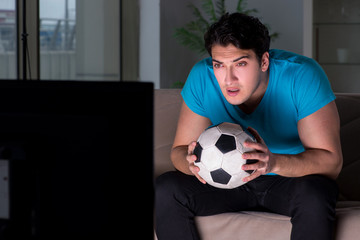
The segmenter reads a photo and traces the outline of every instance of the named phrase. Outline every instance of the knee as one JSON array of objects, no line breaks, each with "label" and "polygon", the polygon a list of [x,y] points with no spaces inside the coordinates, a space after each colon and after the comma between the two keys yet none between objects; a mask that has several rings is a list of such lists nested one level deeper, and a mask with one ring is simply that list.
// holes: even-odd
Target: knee
[{"label": "knee", "polygon": [[309,175],[297,179],[296,184],[297,191],[298,197],[302,198],[303,197],[308,197],[322,200],[329,199],[334,199],[336,200],[338,194],[338,190],[336,182],[333,180],[324,176],[318,175]]},{"label": "knee", "polygon": [[155,192],[157,196],[159,193],[163,193],[163,192],[168,190],[169,188],[173,183],[173,177],[172,179],[173,172],[167,172],[159,176],[155,179]]},{"label": "knee", "polygon": [[294,199],[296,207],[293,209],[301,209],[302,212],[308,212],[314,214],[322,212],[328,212],[334,213],[337,199],[338,191],[337,185],[335,181],[326,177],[318,175],[311,175],[299,178],[298,178],[294,187],[296,188]]},{"label": "knee", "polygon": [[173,171],[169,172],[167,172],[159,176],[155,181],[155,196],[156,200],[160,201],[167,200],[175,195],[179,192],[182,192],[179,190],[181,179],[181,173]]},{"label": "knee", "polygon": [[198,181],[196,177],[188,175],[178,171],[171,171],[173,172],[168,172],[161,175],[155,180],[155,196],[156,204],[162,204],[165,202],[169,202],[176,201],[182,204],[186,204],[191,196],[195,193],[203,189],[205,185]]}]

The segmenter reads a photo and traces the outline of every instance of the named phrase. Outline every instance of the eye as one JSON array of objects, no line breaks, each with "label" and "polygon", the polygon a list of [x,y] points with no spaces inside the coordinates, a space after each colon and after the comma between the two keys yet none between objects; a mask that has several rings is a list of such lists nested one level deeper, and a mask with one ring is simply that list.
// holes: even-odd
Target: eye
[{"label": "eye", "polygon": [[240,62],[235,65],[241,67],[248,65],[247,64],[247,62]]},{"label": "eye", "polygon": [[219,63],[213,63],[213,67],[216,68],[221,68],[223,65]]}]

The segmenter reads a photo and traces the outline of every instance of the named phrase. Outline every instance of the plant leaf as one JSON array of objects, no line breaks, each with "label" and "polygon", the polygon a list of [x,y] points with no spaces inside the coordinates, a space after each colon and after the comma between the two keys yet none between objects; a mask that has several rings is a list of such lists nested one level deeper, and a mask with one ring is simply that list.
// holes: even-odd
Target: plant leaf
[{"label": "plant leaf", "polygon": [[216,12],[218,16],[218,18],[219,18],[226,13],[225,2],[225,0],[217,0],[216,3],[217,10]]},{"label": "plant leaf", "polygon": [[[197,7],[191,3],[187,6],[192,10],[195,20],[188,22],[184,27],[175,29],[174,37],[183,45],[187,47],[192,50],[194,50],[201,55],[203,55],[207,52],[204,45],[204,40],[203,36],[210,26],[212,24],[217,21],[221,16],[227,12],[225,2],[227,0],[201,0],[202,11]],[[244,14],[251,15],[258,12],[258,10],[254,8],[250,9],[247,9],[247,0],[238,0],[236,11]],[[275,32],[270,35],[272,41],[279,37],[279,33]],[[270,27],[266,25],[269,30],[270,32]],[[206,14],[204,18],[202,13]]]},{"label": "plant leaf", "polygon": [[174,37],[177,38],[182,45],[186,46],[192,50],[194,50],[201,54],[202,54],[206,53],[206,49],[205,49],[203,37],[193,32],[192,32],[185,28],[179,28],[175,30],[175,32]]},{"label": "plant leaf", "polygon": [[200,25],[198,21],[192,21],[188,23],[185,26],[185,27],[187,30],[196,32],[203,33],[203,26],[201,24]]},{"label": "plant leaf", "polygon": [[208,16],[210,20],[211,23],[213,23],[217,21],[217,18],[214,5],[212,0],[203,0],[202,6],[204,10],[204,11]]},{"label": "plant leaf", "polygon": [[246,9],[248,10],[243,10],[245,11],[241,12],[247,15],[251,15],[255,13],[258,13],[258,10],[256,9]]},{"label": "plant leaf", "polygon": [[238,0],[238,5],[237,3],[236,11],[241,13],[244,12],[245,6],[244,7],[244,3],[245,5],[244,0]]},{"label": "plant leaf", "polygon": [[199,27],[200,25],[203,32],[206,32],[210,25],[208,21],[203,17],[200,10],[193,4],[189,4],[188,7],[192,9],[193,13],[196,18],[196,21]]},{"label": "plant leaf", "polygon": [[247,9],[247,4],[246,0],[239,0],[237,6],[236,11],[242,13],[249,15],[256,13],[258,13],[258,10],[254,8],[252,9]]}]

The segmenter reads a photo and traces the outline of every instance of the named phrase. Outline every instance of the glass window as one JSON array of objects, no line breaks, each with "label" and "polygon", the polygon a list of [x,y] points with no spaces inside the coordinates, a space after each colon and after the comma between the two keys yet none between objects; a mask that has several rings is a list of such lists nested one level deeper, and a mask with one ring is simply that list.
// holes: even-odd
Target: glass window
[{"label": "glass window", "polygon": [[108,0],[104,1],[94,0],[40,0],[39,38],[40,44],[40,78],[46,80],[50,79],[59,80],[99,80],[116,81],[120,80],[120,6],[118,0]]},{"label": "glass window", "polygon": [[16,48],[16,13],[15,4],[16,0],[1,0],[0,3],[0,79],[17,79]]}]

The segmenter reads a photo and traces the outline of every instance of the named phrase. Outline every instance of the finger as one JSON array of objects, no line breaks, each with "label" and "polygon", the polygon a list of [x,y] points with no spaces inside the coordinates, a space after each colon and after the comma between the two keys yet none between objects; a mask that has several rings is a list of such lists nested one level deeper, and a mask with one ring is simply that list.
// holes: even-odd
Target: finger
[{"label": "finger", "polygon": [[191,155],[193,152],[196,146],[197,142],[195,141],[191,142],[188,146],[188,155]]},{"label": "finger", "polygon": [[250,175],[249,176],[242,179],[244,183],[245,182],[248,182],[253,180],[262,175],[260,171],[256,171]]},{"label": "finger", "polygon": [[197,166],[193,164],[190,164],[189,167],[190,171],[195,175],[196,174],[200,171],[200,168]]},{"label": "finger", "polygon": [[200,170],[200,168],[192,164],[192,165],[189,166],[190,171],[191,171],[198,180],[204,184],[206,184],[206,182],[198,173]]},{"label": "finger", "polygon": [[269,159],[268,155],[263,152],[264,151],[261,151],[257,152],[247,152],[242,155],[242,158],[245,159],[251,159],[263,161],[267,162]]},{"label": "finger", "polygon": [[255,137],[256,141],[260,143],[264,143],[263,139],[261,137],[257,131],[253,128],[252,127],[248,127],[247,130]]},{"label": "finger", "polygon": [[242,165],[242,170],[246,171],[257,170],[265,167],[266,166],[265,163],[264,163],[260,161],[259,162],[251,164],[246,164]]},{"label": "finger", "polygon": [[200,175],[196,174],[195,175],[200,182],[204,184],[206,184],[206,182]]},{"label": "finger", "polygon": [[195,142],[191,142],[188,146],[188,153],[186,157],[186,160],[190,163],[194,163],[192,162],[196,161],[197,158],[195,154],[193,154],[195,147],[197,143],[198,142],[193,141]]},{"label": "finger", "polygon": [[265,152],[267,149],[266,145],[262,144],[264,143],[255,142],[245,141],[244,143],[244,147],[249,148],[250,148],[254,149],[258,151]]},{"label": "finger", "polygon": [[197,159],[196,155],[192,154],[186,156],[186,160],[190,163],[192,163],[196,161]]}]

